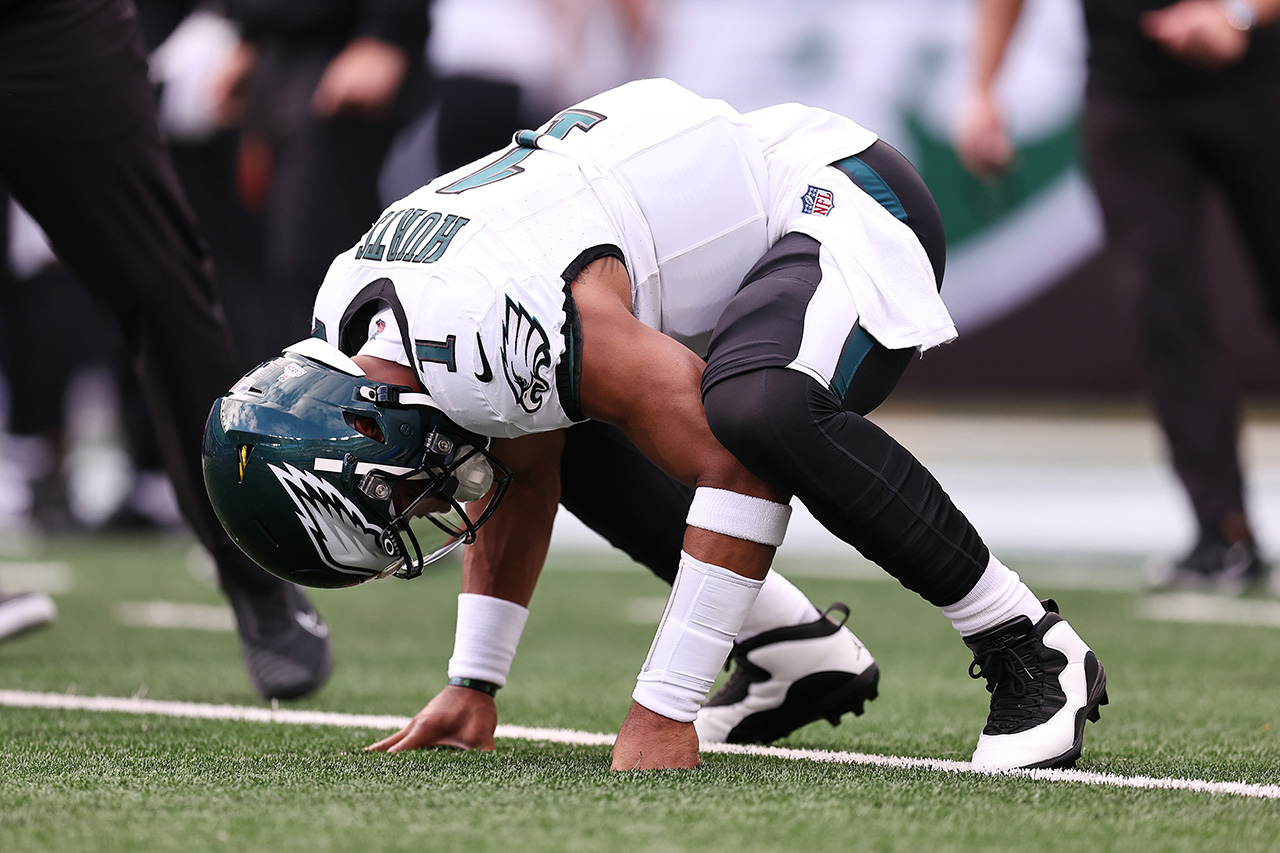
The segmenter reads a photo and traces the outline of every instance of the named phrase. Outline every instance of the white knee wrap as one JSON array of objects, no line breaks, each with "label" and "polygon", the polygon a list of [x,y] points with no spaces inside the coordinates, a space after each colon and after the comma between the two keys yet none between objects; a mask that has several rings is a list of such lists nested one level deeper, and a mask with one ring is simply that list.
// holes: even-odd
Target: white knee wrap
[{"label": "white knee wrap", "polygon": [[791,512],[789,505],[721,489],[697,487],[686,520],[688,525],[713,532],[761,544],[777,547],[782,544]]},{"label": "white knee wrap", "polygon": [[663,716],[682,722],[692,722],[730,651],[734,640],[763,583],[696,559],[682,552],[679,570],[664,614],[632,697],[637,703]]}]

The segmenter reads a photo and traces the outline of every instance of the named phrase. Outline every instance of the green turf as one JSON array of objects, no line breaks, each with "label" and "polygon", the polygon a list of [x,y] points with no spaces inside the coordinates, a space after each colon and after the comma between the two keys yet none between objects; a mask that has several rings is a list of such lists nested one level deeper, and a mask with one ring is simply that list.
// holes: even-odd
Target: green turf
[{"label": "green turf", "polygon": [[[496,755],[430,751],[388,757],[359,750],[385,732],[0,707],[0,851],[399,850],[605,851],[664,850],[1059,850],[1224,851],[1280,849],[1280,802],[1184,792],[1142,791],[1062,783],[708,754],[700,771],[611,775],[607,749],[501,741]],[[1036,591],[1053,595],[1108,668],[1112,702],[1089,732],[1081,770],[1280,784],[1280,646],[1277,629],[1139,622],[1135,593],[1068,590],[1040,581]],[[185,571],[186,545],[142,540],[80,540],[52,545],[35,559],[64,561],[74,568],[75,586],[56,597],[62,614],[54,627],[0,645],[0,688],[259,705],[242,674],[234,634],[122,626],[114,618],[119,602],[221,603],[217,591]],[[666,587],[614,558],[555,557],[537,596],[510,686],[498,698],[503,723],[612,732],[621,720],[654,626],[628,621],[628,612],[653,610]],[[965,674],[970,657],[944,618],[892,582],[804,578],[799,584],[817,601],[845,600],[854,610],[853,626],[882,664],[881,695],[860,718],[806,727],[779,745],[966,760],[985,714],[985,690]],[[459,573],[454,563],[411,583],[393,581],[313,596],[332,626],[339,667],[320,695],[289,707],[410,716],[443,682]]]}]

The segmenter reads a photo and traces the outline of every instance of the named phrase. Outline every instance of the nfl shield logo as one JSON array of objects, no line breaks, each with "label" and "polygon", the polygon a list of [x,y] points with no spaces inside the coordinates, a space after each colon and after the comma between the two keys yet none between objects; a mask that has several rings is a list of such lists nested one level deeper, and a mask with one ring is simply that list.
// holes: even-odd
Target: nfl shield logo
[{"label": "nfl shield logo", "polygon": [[802,198],[802,207],[803,213],[825,216],[831,211],[834,206],[833,193],[829,190],[810,185]]}]

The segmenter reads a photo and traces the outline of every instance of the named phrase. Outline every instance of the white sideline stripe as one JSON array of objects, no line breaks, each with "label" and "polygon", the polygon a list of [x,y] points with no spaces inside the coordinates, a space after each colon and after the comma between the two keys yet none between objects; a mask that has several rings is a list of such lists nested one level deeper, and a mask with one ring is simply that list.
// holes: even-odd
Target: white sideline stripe
[{"label": "white sideline stripe", "polygon": [[1280,602],[1254,599],[1229,599],[1218,596],[1189,593],[1154,595],[1140,605],[1141,618],[1156,621],[1189,622],[1271,627],[1280,627]]},{"label": "white sideline stripe", "polygon": [[235,629],[233,614],[226,605],[206,605],[160,601],[145,602],[120,602],[116,609],[116,619],[120,624],[137,627],[186,629],[219,632],[229,632]]},{"label": "white sideline stripe", "polygon": [[74,573],[69,564],[60,561],[52,562],[32,562],[0,561],[0,587],[10,592],[25,591],[36,591],[57,594],[69,592],[74,584]]},{"label": "white sideline stripe", "polygon": [[[730,744],[706,744],[701,751],[829,763],[987,775],[1008,775],[1040,780],[1127,788],[1173,790],[1280,800],[1280,785],[1214,781],[1168,777],[1124,776],[1075,770],[1018,770],[996,773],[974,770],[968,762],[833,751]],[[409,716],[367,715],[128,698],[0,690],[0,706],[158,715],[189,718],[329,726],[365,729],[401,729],[410,722]],[[496,738],[558,743],[583,746],[611,746],[615,736],[572,730],[499,725],[495,733]]]}]

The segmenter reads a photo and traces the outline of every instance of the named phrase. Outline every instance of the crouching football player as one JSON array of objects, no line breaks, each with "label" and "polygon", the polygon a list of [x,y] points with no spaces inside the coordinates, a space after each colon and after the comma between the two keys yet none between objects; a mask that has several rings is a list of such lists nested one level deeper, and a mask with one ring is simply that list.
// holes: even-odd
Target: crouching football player
[{"label": "crouching football player", "polygon": [[[699,709],[736,640],[741,660],[768,668],[770,654],[751,655],[753,613],[796,496],[830,530],[943,612],[975,655],[971,672],[986,678],[992,704],[972,759],[980,769],[1070,766],[1081,754],[1085,724],[1107,700],[1105,674],[1095,655],[1070,626],[997,557],[916,457],[865,418],[889,393],[913,356],[956,337],[939,293],[946,254],[941,222],[931,195],[904,157],[863,127],[824,110],[789,103],[744,114],[664,80],[648,79],[598,95],[515,137],[512,148],[442,176],[389,208],[349,252],[335,259],[316,299],[315,335],[247,376],[214,406],[205,440],[206,483],[222,521],[238,544],[265,568],[298,583],[334,587],[392,574],[411,576],[459,542],[471,541],[450,686],[485,698],[505,677],[551,532],[568,429],[588,419],[614,425],[662,471],[691,489],[672,592],[612,752],[615,770],[697,766]],[[439,742],[454,705],[485,701],[451,689],[437,698],[392,746]],[[414,519],[435,535],[420,537]]]}]

